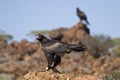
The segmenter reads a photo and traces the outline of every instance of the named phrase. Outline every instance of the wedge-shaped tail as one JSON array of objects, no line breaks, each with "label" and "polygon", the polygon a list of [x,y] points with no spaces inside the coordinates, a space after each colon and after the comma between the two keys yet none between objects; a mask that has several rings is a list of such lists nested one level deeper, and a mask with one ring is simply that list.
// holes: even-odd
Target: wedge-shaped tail
[{"label": "wedge-shaped tail", "polygon": [[69,48],[74,51],[78,51],[77,52],[81,51],[85,51],[87,49],[85,45],[79,44],[81,45],[75,44],[70,44]]}]

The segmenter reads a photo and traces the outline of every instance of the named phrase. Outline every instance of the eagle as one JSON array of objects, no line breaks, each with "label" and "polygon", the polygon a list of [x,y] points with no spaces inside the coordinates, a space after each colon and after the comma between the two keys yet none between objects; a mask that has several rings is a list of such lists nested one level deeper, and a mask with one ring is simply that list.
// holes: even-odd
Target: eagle
[{"label": "eagle", "polygon": [[76,8],[76,12],[78,17],[79,17],[82,22],[82,20],[86,21],[87,25],[88,24],[90,23],[88,22],[86,14],[78,8]]},{"label": "eagle", "polygon": [[48,63],[48,65],[45,70],[46,71],[50,70],[51,68],[54,72],[61,73],[61,72],[54,68],[57,66],[57,65],[61,63],[61,59],[62,55],[64,55],[66,53],[70,53],[72,51],[77,51],[75,52],[84,51],[86,50],[86,46],[82,44],[70,44],[59,41],[49,39],[43,35],[41,34],[36,34],[36,38],[41,44],[42,51],[43,51]]}]

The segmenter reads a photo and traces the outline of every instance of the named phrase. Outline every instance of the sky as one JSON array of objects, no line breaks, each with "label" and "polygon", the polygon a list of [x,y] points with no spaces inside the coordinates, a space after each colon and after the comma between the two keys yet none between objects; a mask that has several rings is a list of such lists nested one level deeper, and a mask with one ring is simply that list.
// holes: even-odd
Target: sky
[{"label": "sky", "polygon": [[32,39],[26,35],[33,30],[50,30],[55,29],[61,27],[70,28],[75,25],[79,22],[79,19],[76,14],[76,8],[78,7],[87,15],[89,23],[91,24],[87,26],[90,28],[92,35],[97,34],[104,34],[114,38],[120,37],[120,8],[120,0],[0,0],[0,29],[5,31],[7,33],[13,35],[14,39],[15,40],[19,41],[23,39]]}]

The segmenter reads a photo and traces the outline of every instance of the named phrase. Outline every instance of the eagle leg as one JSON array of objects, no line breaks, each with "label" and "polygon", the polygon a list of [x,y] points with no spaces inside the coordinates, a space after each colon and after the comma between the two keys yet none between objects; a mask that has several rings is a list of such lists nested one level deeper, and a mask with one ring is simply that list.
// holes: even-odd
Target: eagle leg
[{"label": "eagle leg", "polygon": [[54,68],[59,64],[61,63],[61,55],[58,55],[58,54],[54,56],[54,63],[53,68]]},{"label": "eagle leg", "polygon": [[47,57],[48,67],[47,66],[45,70],[48,71],[50,68],[51,70],[54,62],[54,55],[49,53],[45,53],[46,59]]},{"label": "eagle leg", "polygon": [[62,74],[61,73],[61,72],[54,68],[57,66],[57,65],[61,63],[61,56],[59,55],[55,55],[54,58],[54,64],[52,68],[51,69],[56,73]]}]

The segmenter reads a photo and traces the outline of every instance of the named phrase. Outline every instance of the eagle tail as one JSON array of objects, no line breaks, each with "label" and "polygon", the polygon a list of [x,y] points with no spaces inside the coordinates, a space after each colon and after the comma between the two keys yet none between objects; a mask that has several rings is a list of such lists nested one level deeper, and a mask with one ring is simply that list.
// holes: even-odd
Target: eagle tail
[{"label": "eagle tail", "polygon": [[72,44],[68,47],[73,51],[77,51],[77,52],[81,51],[85,51],[87,49],[85,45],[82,44],[78,45],[74,45]]},{"label": "eagle tail", "polygon": [[88,20],[85,20],[88,25],[89,25],[89,24]]}]

